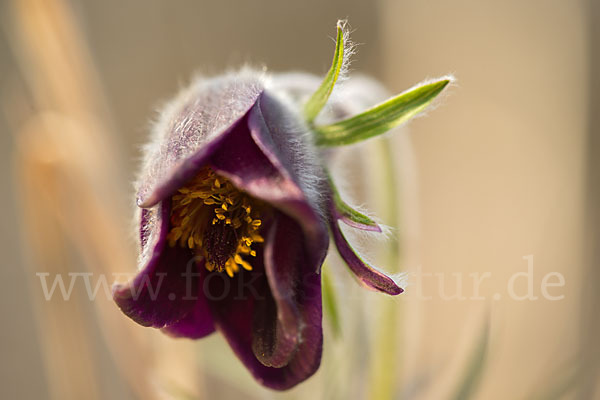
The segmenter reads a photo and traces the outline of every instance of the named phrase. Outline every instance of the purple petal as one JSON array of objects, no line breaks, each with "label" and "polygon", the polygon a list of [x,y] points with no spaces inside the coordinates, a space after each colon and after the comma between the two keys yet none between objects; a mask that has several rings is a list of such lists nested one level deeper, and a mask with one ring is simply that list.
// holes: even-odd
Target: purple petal
[{"label": "purple petal", "polygon": [[193,254],[188,250],[178,247],[169,247],[166,243],[166,236],[169,226],[170,204],[162,201],[156,209],[145,211],[142,215],[143,224],[141,229],[142,243],[142,255],[148,260],[135,278],[126,284],[116,284],[113,288],[113,298],[124,313],[141,325],[160,328],[178,321],[187,315],[194,306],[196,302],[189,297],[198,290],[197,267]]},{"label": "purple petal", "polygon": [[[301,225],[308,239],[312,263],[320,267],[325,257],[329,238],[325,224],[319,210],[321,206],[316,198],[316,187],[321,181],[321,170],[299,159],[293,150],[302,145],[293,138],[294,131],[283,131],[290,123],[278,123],[275,116],[284,113],[273,99],[263,93],[247,115],[247,122],[250,134],[243,129],[236,130],[224,139],[220,147],[213,155],[210,162],[213,169],[230,179],[235,185],[254,196],[267,202],[295,218]],[[313,187],[306,187],[311,179]],[[262,113],[268,107],[268,114]]]},{"label": "purple petal", "polygon": [[280,200],[283,204],[290,203],[289,209],[285,210],[290,215],[294,216],[302,224],[304,229],[310,232],[314,231],[315,237],[323,234],[327,237],[327,229],[323,226],[322,219],[315,211],[321,208],[320,193],[326,189],[324,174],[322,167],[309,157],[310,154],[316,154],[316,150],[310,147],[308,140],[301,140],[306,128],[300,125],[295,116],[279,101],[267,92],[263,92],[258,98],[256,103],[248,115],[248,125],[252,137],[259,148],[277,170],[281,178],[296,188],[292,195],[288,195]]},{"label": "purple petal", "polygon": [[197,173],[198,169],[205,165],[207,159],[229,133],[236,128],[240,121],[256,101],[264,86],[259,75],[245,71],[241,72],[198,82],[186,91],[178,96],[175,102],[166,107],[153,133],[153,143],[147,146],[143,169],[144,173],[140,179],[138,194],[138,205],[145,208],[150,207],[172,194]]},{"label": "purple petal", "polygon": [[211,312],[206,298],[202,289],[202,278],[205,274],[206,270],[200,267],[200,275],[197,293],[195,295],[197,299],[196,303],[192,309],[187,315],[177,322],[162,329],[163,332],[172,337],[183,337],[193,339],[200,339],[214,332],[215,328]]},{"label": "purple petal", "polygon": [[254,333],[253,350],[256,357],[266,366],[279,367],[287,365],[298,346],[299,340],[300,317],[296,302],[296,287],[301,278],[301,266],[299,260],[305,259],[302,233],[301,229],[291,218],[281,215],[274,223],[270,230],[266,243],[265,256],[265,270],[270,290],[274,300],[272,304],[275,308],[276,322],[267,327],[263,325],[261,330]]},{"label": "purple petal", "polygon": [[202,304],[195,307],[181,320],[162,329],[164,333],[170,336],[180,338],[199,339],[207,336],[214,332],[215,328],[212,316],[205,301],[198,301]]},{"label": "purple petal", "polygon": [[[315,149],[302,149],[309,144],[299,138],[304,128],[294,125],[295,117],[271,96],[260,92],[256,81],[237,86],[231,82],[220,82],[226,79],[222,78],[215,84],[193,95],[178,110],[170,122],[166,134],[157,150],[148,154],[146,175],[142,177],[138,197],[140,207],[151,207],[174,193],[207,164],[230,180],[241,189],[275,206],[298,220],[308,238],[314,263],[320,267],[326,255],[326,251],[320,251],[329,240],[326,227],[323,221],[319,196],[323,190],[319,187],[323,182],[321,167],[315,161],[302,158]],[[223,127],[223,121],[219,120],[218,129],[210,129],[215,123],[211,123],[219,114],[219,110],[211,106],[205,111],[206,105],[226,103],[227,96],[236,98],[237,111],[234,118],[229,116],[224,119],[231,125]],[[240,93],[249,96],[240,100]],[[211,95],[217,99],[208,100]]]},{"label": "purple petal", "polygon": [[138,193],[138,198],[137,202],[139,207],[152,207],[160,201],[174,194],[179,188],[183,186],[198,173],[199,170],[207,164],[210,157],[215,151],[226,139],[229,135],[239,127],[241,120],[238,120],[226,130],[217,137],[199,149],[193,154],[177,163],[161,181],[151,190],[143,185]]},{"label": "purple petal", "polygon": [[336,246],[339,253],[350,269],[365,287],[391,295],[399,295],[404,290],[397,286],[395,282],[390,278],[382,273],[374,269],[364,262],[355,252],[345,238],[336,219],[329,223]]},{"label": "purple petal", "polygon": [[[310,377],[319,367],[322,350],[322,320],[320,275],[315,272],[315,266],[307,262],[301,230],[291,217],[279,216],[268,236],[267,247],[265,251],[265,273],[243,271],[233,279],[239,279],[237,284],[232,283],[233,287],[243,286],[245,290],[223,300],[211,301],[216,326],[224,335],[235,353],[259,382],[268,387],[280,390],[288,389]],[[218,293],[222,290],[212,285],[211,292]]]}]

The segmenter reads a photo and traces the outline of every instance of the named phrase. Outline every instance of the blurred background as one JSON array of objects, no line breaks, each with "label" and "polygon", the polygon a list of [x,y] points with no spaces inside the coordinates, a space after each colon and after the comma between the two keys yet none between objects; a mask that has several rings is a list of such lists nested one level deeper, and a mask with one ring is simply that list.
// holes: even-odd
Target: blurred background
[{"label": "blurred background", "polygon": [[[500,399],[600,399],[599,359],[600,253],[598,246],[600,219],[598,214],[600,163],[599,117],[600,7],[595,0],[416,1],[348,0],[286,2],[267,0],[229,2],[137,0],[2,0],[0,7],[0,173],[2,222],[0,229],[2,252],[0,314],[4,322],[0,337],[0,399],[168,399],[241,398]],[[371,75],[396,94],[425,79],[452,73],[458,80],[436,108],[389,139],[373,140],[367,148],[345,148],[346,155],[360,158],[360,167],[340,164],[349,180],[358,183],[348,193],[393,228],[392,239],[380,245],[365,242],[378,266],[393,273],[405,272],[406,292],[393,300],[359,289],[333,255],[331,262],[340,317],[341,335],[327,322],[324,363],[316,376],[285,394],[261,389],[237,361],[219,334],[198,342],[174,340],[129,321],[102,292],[91,302],[83,285],[75,285],[69,302],[56,295],[45,300],[42,279],[75,272],[95,277],[135,270],[135,238],[132,220],[133,182],[142,144],[157,108],[198,73],[211,75],[246,63],[276,71],[298,70],[324,75],[331,59],[336,20],[348,17],[358,49],[350,72]],[[380,173],[387,165],[373,154],[386,147],[395,171]],[[382,200],[380,182],[396,182]]]}]

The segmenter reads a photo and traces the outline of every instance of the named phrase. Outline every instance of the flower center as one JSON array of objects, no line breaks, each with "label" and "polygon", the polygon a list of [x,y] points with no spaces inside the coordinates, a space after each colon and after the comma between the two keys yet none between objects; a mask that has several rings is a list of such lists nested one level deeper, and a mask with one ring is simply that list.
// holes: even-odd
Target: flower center
[{"label": "flower center", "polygon": [[173,247],[177,244],[183,247],[187,247],[205,258],[205,268],[210,271],[216,270],[220,272],[224,271],[231,277],[241,269],[252,270],[252,264],[243,258],[256,256],[256,251],[251,247],[256,243],[262,243],[264,240],[259,231],[262,221],[259,217],[260,203],[235,187],[226,179],[217,175],[210,168],[204,167],[193,180],[172,196],[171,229],[167,237],[169,245]]}]

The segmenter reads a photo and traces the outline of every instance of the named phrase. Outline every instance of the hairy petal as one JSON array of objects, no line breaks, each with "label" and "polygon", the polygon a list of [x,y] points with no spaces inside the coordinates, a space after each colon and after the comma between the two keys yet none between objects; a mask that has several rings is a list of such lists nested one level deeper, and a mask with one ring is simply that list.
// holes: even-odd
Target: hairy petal
[{"label": "hairy petal", "polygon": [[326,255],[326,250],[329,239],[319,196],[320,186],[324,181],[322,177],[322,170],[301,155],[307,153],[298,148],[304,144],[295,139],[294,130],[289,128],[289,120],[276,120],[286,113],[274,99],[263,93],[247,115],[247,124],[249,132],[241,128],[232,132],[210,159],[211,167],[232,181],[234,185],[256,197],[265,201],[291,216],[298,221],[307,238],[311,256],[311,263],[320,266]]},{"label": "hairy petal", "polygon": [[[244,287],[244,291],[236,290],[237,295],[210,302],[217,328],[223,333],[236,354],[257,380],[266,386],[281,390],[290,388],[310,377],[319,368],[322,350],[322,323],[320,274],[315,273],[315,266],[308,262],[300,228],[292,218],[280,215],[272,226],[264,256],[265,273],[261,274],[256,271],[244,271],[234,278],[238,280],[232,287]],[[216,293],[220,293],[220,288],[211,288]]]},{"label": "hairy petal", "polygon": [[[265,92],[260,78],[250,73],[240,77],[225,76],[191,88],[166,114],[165,121],[157,126],[157,132],[167,132],[155,135],[156,143],[146,152],[145,173],[140,181],[138,195],[138,204],[143,208],[151,207],[171,195],[193,177],[204,165],[210,165],[217,172],[227,177],[238,187],[256,197],[270,203],[298,220],[309,240],[309,247],[313,250],[321,248],[323,243],[328,241],[321,195],[325,182],[322,169],[316,159],[316,152],[306,137],[308,130],[302,123],[300,117],[273,95]],[[316,264],[321,265],[326,252],[310,251]],[[224,110],[232,111],[227,117],[220,117]]]},{"label": "hairy petal", "polygon": [[207,159],[229,133],[236,128],[239,122],[253,105],[263,89],[262,77],[258,73],[244,70],[234,74],[230,74],[217,78],[197,81],[189,88],[177,96],[175,100],[166,107],[154,128],[151,141],[145,148],[142,170],[138,185],[138,204],[142,207],[151,207],[172,194],[198,171],[205,164]]},{"label": "hairy petal", "polygon": [[134,279],[126,284],[116,284],[113,288],[113,297],[116,303],[126,315],[141,325],[159,328],[175,323],[187,315],[197,302],[189,298],[191,294],[196,293],[198,287],[197,272],[198,268],[193,255],[189,250],[177,247],[170,248],[166,243],[166,235],[168,231],[170,208],[169,202],[162,202],[154,212],[154,216],[150,215],[148,211],[142,215],[142,221],[154,220],[152,224],[142,226],[142,238],[143,254],[146,258],[142,268]]}]

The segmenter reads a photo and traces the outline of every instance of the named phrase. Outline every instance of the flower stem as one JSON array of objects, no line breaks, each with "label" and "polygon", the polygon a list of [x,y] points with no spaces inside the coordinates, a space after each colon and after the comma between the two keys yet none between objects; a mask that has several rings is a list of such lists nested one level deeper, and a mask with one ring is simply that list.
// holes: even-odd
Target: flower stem
[{"label": "flower stem", "polygon": [[[402,339],[398,330],[399,312],[399,303],[386,296],[381,296],[376,300],[379,305],[375,308],[379,311],[377,317],[378,324],[375,333],[373,356],[370,363],[368,389],[368,399],[381,400],[396,398],[396,393],[399,386],[400,368],[401,363],[398,354]],[[399,227],[399,192],[397,185],[396,172],[393,157],[393,145],[389,139],[385,138],[377,143],[377,152],[382,165],[377,174],[381,177],[381,187],[385,188],[380,197],[384,200],[382,216],[385,222],[395,227]],[[395,239],[387,247],[385,257],[386,271],[394,273],[398,272],[401,253],[400,237]]]}]

